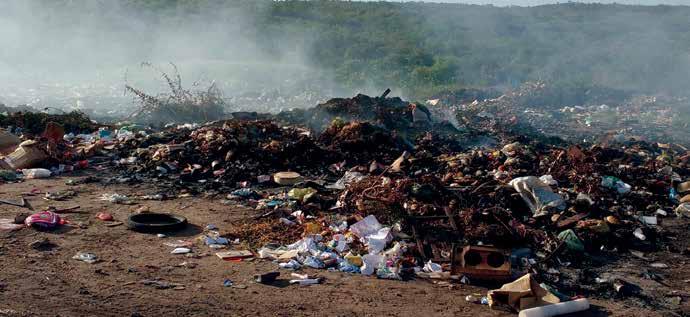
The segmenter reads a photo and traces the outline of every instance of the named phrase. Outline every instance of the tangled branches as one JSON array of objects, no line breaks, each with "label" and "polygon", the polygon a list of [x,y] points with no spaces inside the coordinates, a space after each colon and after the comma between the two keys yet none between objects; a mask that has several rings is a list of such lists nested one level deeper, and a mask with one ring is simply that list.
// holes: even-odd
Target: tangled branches
[{"label": "tangled branches", "polygon": [[191,91],[182,87],[182,81],[178,69],[174,64],[170,63],[174,70],[173,76],[149,63],[142,63],[142,67],[151,67],[158,71],[169,88],[171,92],[154,95],[150,95],[128,84],[125,85],[125,92],[133,94],[141,106],[126,119],[138,123],[151,124],[202,122],[218,120],[224,118],[224,108],[225,104],[222,93],[213,81],[206,90]]}]

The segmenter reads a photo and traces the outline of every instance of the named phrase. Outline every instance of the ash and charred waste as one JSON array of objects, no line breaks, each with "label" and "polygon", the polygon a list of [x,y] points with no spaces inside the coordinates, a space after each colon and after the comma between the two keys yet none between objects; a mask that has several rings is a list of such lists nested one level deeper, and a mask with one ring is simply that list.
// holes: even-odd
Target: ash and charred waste
[{"label": "ash and charred waste", "polygon": [[[619,261],[670,251],[679,255],[684,245],[674,238],[679,223],[686,223],[690,215],[690,153],[683,145],[612,139],[607,142],[576,144],[519,134],[509,128],[497,128],[503,119],[518,116],[516,110],[496,105],[500,119],[487,126],[474,125],[488,117],[478,113],[465,122],[472,128],[462,131],[449,124],[435,120],[424,107],[395,98],[358,96],[350,99],[335,99],[311,109],[219,121],[202,125],[182,125],[158,131],[121,127],[115,131],[101,130],[90,136],[55,139],[53,143],[71,150],[73,160],[86,159],[89,165],[112,166],[129,182],[153,181],[164,189],[167,198],[192,194],[221,197],[227,205],[245,205],[257,211],[257,216],[233,224],[222,235],[257,250],[258,257],[277,260],[283,269],[324,268],[391,279],[428,278],[475,283],[487,279],[513,280],[528,273],[563,301],[579,295],[622,298],[615,285],[622,277],[604,274]],[[661,298],[644,291],[632,297],[642,306],[677,309]],[[506,96],[491,105],[513,104]]]},{"label": "ash and charred waste", "polygon": [[365,121],[397,133],[404,137],[413,139],[419,135],[428,132],[456,135],[460,132],[444,118],[436,121],[431,112],[426,106],[419,103],[410,103],[397,97],[389,98],[385,97],[391,92],[387,90],[382,96],[375,97],[359,94],[352,98],[335,98],[309,109],[298,109],[282,112],[276,115],[277,119],[287,123],[303,125],[315,131],[320,132],[330,127],[334,120],[349,122],[356,121]]}]

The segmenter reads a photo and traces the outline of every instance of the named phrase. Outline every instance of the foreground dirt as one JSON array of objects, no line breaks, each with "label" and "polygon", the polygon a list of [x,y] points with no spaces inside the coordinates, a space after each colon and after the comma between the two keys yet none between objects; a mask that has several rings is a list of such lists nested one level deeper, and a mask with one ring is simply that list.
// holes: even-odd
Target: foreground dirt
[{"label": "foreground dirt", "polygon": [[[32,229],[0,233],[0,316],[194,316],[198,315],[255,316],[470,316],[516,316],[512,313],[492,311],[486,306],[465,302],[464,296],[474,293],[486,294],[486,288],[463,285],[451,287],[422,280],[402,282],[321,270],[306,271],[326,278],[325,284],[302,287],[292,285],[270,286],[254,283],[251,278],[254,274],[277,270],[277,264],[259,259],[237,263],[220,261],[210,249],[197,241],[194,250],[195,257],[169,254],[172,248],[162,244],[182,239],[196,239],[206,224],[215,224],[222,232],[230,227],[232,221],[254,215],[256,211],[238,206],[226,206],[221,203],[221,198],[181,198],[164,201],[144,201],[135,206],[119,205],[98,200],[101,194],[115,192],[127,195],[141,195],[156,192],[152,184],[106,186],[91,184],[76,186],[65,186],[66,176],[44,180],[30,180],[22,183],[0,185],[0,199],[18,200],[21,194],[36,190],[41,191],[75,190],[79,195],[66,201],[45,201],[42,194],[26,197],[36,210],[49,206],[64,208],[80,205],[79,212],[64,215],[71,223],[54,232],[39,232]],[[671,265],[665,278],[669,285],[657,291],[675,294],[683,298],[682,307],[674,312],[651,309],[630,300],[591,299],[594,307],[580,316],[651,316],[686,315],[690,275],[685,268],[688,257],[678,254],[667,254],[655,259]],[[185,231],[165,238],[128,231],[125,225],[110,227],[94,217],[99,212],[111,212],[118,221],[126,221],[126,217],[142,205],[150,207],[150,211],[175,213],[187,217],[192,225]],[[148,278],[185,285],[183,289],[158,289],[140,283]],[[91,265],[71,259],[78,251],[94,252],[102,261]],[[27,209],[0,204],[0,218],[11,218]],[[618,272],[625,271],[633,277],[639,273],[639,263],[631,260],[619,264]],[[48,237],[55,247],[37,250],[30,246],[31,242]],[[687,235],[677,235],[678,248],[687,247]],[[223,287],[224,279],[231,279],[238,287]],[[655,291],[658,286],[648,281],[641,285]],[[283,278],[288,279],[290,271],[281,271]],[[677,224],[680,230],[687,230],[687,224]]]}]

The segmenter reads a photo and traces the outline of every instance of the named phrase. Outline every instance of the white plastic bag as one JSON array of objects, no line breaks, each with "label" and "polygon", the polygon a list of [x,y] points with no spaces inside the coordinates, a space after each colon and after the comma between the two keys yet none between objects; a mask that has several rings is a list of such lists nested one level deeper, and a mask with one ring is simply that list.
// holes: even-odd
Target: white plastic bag
[{"label": "white plastic bag", "polygon": [[423,270],[423,271],[428,273],[437,272],[442,272],[442,267],[440,264],[434,263],[430,260],[424,265]]},{"label": "white plastic bag", "polygon": [[513,179],[509,183],[520,195],[533,213],[533,217],[543,216],[549,214],[552,210],[561,211],[565,209],[565,200],[558,194],[553,192],[550,187],[535,176],[527,176]]},{"label": "white plastic bag", "polygon": [[392,240],[391,228],[387,227],[383,227],[378,230],[375,234],[369,235],[365,238],[369,253],[377,254],[383,251],[388,243]]},{"label": "white plastic bag", "polygon": [[51,176],[51,171],[46,169],[38,168],[34,168],[30,169],[23,169],[22,172],[26,179],[36,179],[47,178]]},{"label": "white plastic bag", "polygon": [[385,260],[382,255],[370,254],[362,256],[363,264],[361,268],[361,273],[364,275],[372,275],[378,267],[382,265]]},{"label": "white plastic bag", "polygon": [[360,221],[350,226],[350,231],[359,237],[363,238],[370,235],[377,233],[382,226],[378,221],[374,215],[369,215]]}]

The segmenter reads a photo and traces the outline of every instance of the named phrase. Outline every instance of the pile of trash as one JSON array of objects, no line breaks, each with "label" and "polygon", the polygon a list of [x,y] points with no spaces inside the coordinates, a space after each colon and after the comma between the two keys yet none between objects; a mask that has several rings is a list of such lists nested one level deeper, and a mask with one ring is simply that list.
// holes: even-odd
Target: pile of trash
[{"label": "pile of trash", "polygon": [[[261,258],[273,260],[280,269],[298,270],[304,267],[325,269],[399,280],[421,278],[466,283],[489,281],[513,282],[470,300],[524,312],[537,307],[548,309],[587,309],[578,296],[603,295],[599,288],[588,287],[579,276],[568,275],[571,268],[587,268],[591,254],[607,255],[631,252],[653,252],[669,247],[663,222],[672,217],[690,218],[690,152],[681,145],[628,140],[591,144],[554,143],[547,138],[532,138],[509,129],[473,127],[462,131],[430,114],[427,108],[384,96],[372,98],[361,94],[351,99],[335,99],[311,109],[261,116],[262,120],[237,118],[204,124],[185,124],[158,131],[124,127],[94,131],[91,135],[67,135],[54,125],[43,134],[44,141],[5,137],[8,147],[19,147],[3,159],[7,176],[45,163],[13,165],[18,151],[31,152],[31,143],[62,150],[52,157],[62,163],[85,161],[81,166],[112,166],[131,181],[166,181],[180,188],[195,188],[191,193],[222,194],[225,204],[245,205],[258,211],[256,217],[240,221],[212,241],[241,241]],[[601,278],[601,282],[619,290],[620,280]],[[663,303],[647,300],[646,305],[661,307]],[[512,98],[525,98],[526,94],[514,93]]]},{"label": "pile of trash", "polygon": [[24,135],[39,136],[44,131],[46,126],[50,121],[58,124],[68,132],[79,134],[80,133],[90,133],[102,126],[97,124],[89,119],[90,118],[80,111],[73,111],[68,113],[56,114],[50,114],[46,112],[22,111],[4,113],[0,110],[0,126],[8,130],[12,133],[18,135],[26,134]]},{"label": "pile of trash", "polygon": [[632,140],[644,140],[648,142],[675,143],[690,146],[687,140],[690,136],[686,114],[690,109],[687,97],[682,97],[663,95],[638,95],[610,89],[589,89],[580,93],[572,92],[573,96],[563,96],[564,92],[543,82],[529,82],[498,97],[449,106],[455,110],[459,122],[468,127],[484,131],[489,131],[506,136],[513,135],[521,135],[531,139],[551,139],[552,145],[565,141],[573,143],[585,143],[589,145],[607,142],[620,142]]},{"label": "pile of trash", "polygon": [[230,120],[191,129],[184,127],[169,130],[162,134],[159,140],[169,141],[152,144],[149,139],[158,137],[154,136],[135,138],[116,146],[116,151],[121,154],[120,164],[127,173],[178,180],[184,182],[194,182],[202,180],[210,180],[218,185],[235,186],[236,182],[255,180],[260,176],[284,170],[311,170],[322,172],[321,167],[339,159],[333,154],[317,146],[307,130],[294,127],[281,127],[270,121],[240,121]]}]

